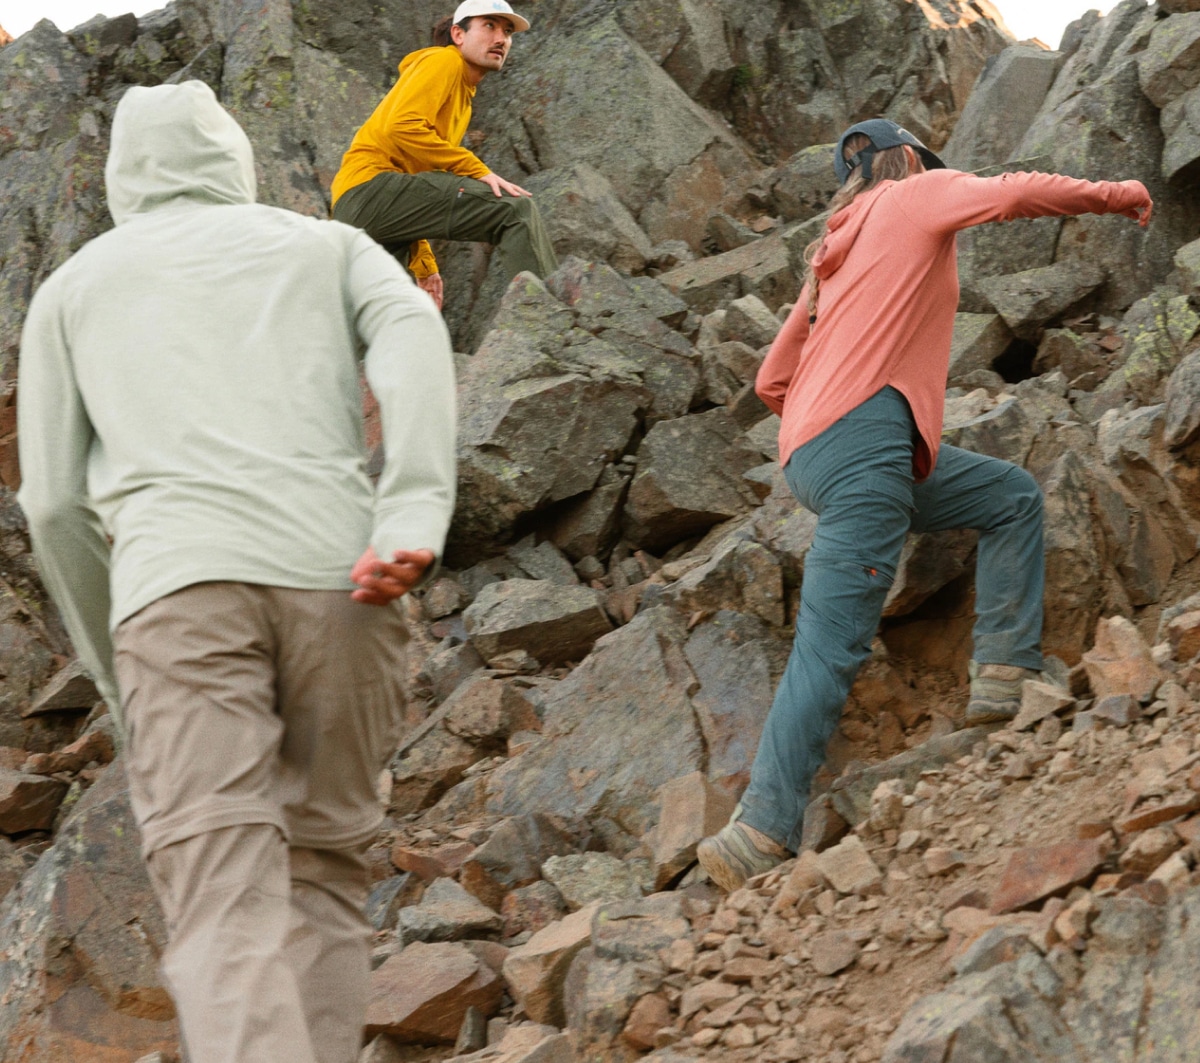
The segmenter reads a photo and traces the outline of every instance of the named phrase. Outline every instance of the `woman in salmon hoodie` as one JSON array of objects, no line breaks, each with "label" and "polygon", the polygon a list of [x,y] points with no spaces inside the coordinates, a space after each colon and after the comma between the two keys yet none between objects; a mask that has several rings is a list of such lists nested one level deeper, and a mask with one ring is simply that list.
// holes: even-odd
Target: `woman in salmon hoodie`
[{"label": "woman in salmon hoodie", "polygon": [[1141,182],[1093,182],[1042,173],[1008,173],[989,179],[949,169],[913,135],[885,118],[851,126],[837,144],[833,165],[843,186],[833,201],[826,231],[805,253],[809,266],[800,297],[759,371],[755,390],[782,419],[779,458],[796,499],[820,518],[806,561],[794,645],[762,735],[747,790],[730,823],[698,848],[700,863],[718,885],[731,891],[797,851],[808,793],[859,667],[868,655],[907,532],[970,528],[980,530],[976,569],[976,617],[968,724],[1011,718],[1018,708],[1021,684],[1041,669],[1043,566],[1041,492],[1030,474],[1010,463],[940,444],[949,353],[958,296],[956,232],[979,223],[1054,215],[1118,213],[1148,224],[1153,203]]}]

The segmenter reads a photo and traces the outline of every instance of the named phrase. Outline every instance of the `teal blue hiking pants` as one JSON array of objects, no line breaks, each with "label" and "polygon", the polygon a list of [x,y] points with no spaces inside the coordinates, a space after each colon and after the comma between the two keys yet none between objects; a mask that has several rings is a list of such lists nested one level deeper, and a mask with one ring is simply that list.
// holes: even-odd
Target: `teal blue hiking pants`
[{"label": "teal blue hiking pants", "polygon": [[942,445],[933,474],[923,483],[914,483],[912,461],[916,431],[908,403],[899,391],[886,387],[791,455],[784,473],[799,502],[819,517],[815,538],[805,560],[800,607],[792,652],[765,725],[742,804],[741,820],[795,851],[799,847],[804,806],[857,672],[868,655],[907,533],[965,528],[980,530],[976,567],[975,661],[1040,669],[1044,579],[1041,491],[1031,475],[1009,462]]},{"label": "teal blue hiking pants", "polygon": [[491,243],[499,248],[508,278],[527,270],[543,278],[556,269],[558,264],[549,233],[532,197],[498,196],[483,182],[439,170],[415,174],[384,172],[342,194],[333,208],[333,219],[361,228],[407,267],[411,245],[418,240],[448,239]]}]

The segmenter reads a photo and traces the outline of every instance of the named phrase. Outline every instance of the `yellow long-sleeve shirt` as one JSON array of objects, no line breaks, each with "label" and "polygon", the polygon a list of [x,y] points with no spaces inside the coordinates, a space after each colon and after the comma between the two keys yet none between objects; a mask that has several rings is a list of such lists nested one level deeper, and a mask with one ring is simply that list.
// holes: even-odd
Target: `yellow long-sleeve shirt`
[{"label": "yellow long-sleeve shirt", "polygon": [[[410,53],[399,64],[399,79],[355,135],[331,187],[334,203],[348,190],[368,181],[383,171],[414,173],[441,170],[477,179],[492,172],[469,150],[460,145],[469,123],[475,87],[467,82],[465,62],[456,47],[431,47]],[[415,243],[408,265],[418,280],[437,272],[438,266],[427,241]]]}]

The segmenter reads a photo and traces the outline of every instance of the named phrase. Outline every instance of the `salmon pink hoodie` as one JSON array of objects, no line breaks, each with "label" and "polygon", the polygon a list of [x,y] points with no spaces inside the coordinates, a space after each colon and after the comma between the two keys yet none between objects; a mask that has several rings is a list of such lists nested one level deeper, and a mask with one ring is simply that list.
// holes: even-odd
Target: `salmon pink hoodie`
[{"label": "salmon pink hoodie", "polygon": [[813,263],[820,285],[816,324],[809,326],[807,285],[771,348],[757,376],[756,391],[768,407],[783,417],[779,440],[781,464],[786,464],[792,453],[888,384],[902,393],[910,405],[920,437],[914,455],[914,478],[927,479],[936,463],[943,421],[945,383],[959,291],[956,258],[956,232],[986,222],[1055,215],[1121,213],[1133,217],[1151,201],[1140,181],[1094,182],[1041,173],[1009,173],[988,179],[944,168],[912,175],[900,182],[886,181],[864,193],[830,219],[826,238]]}]

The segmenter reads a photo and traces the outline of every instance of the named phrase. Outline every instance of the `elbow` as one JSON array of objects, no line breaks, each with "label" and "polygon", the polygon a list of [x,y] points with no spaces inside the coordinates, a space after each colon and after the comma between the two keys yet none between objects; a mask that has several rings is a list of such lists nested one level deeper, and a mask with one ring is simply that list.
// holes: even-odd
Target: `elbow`
[{"label": "elbow", "polygon": [[18,493],[17,500],[25,516],[31,536],[35,543],[40,539],[53,537],[78,524],[80,520],[80,508],[78,500],[23,488]]}]

